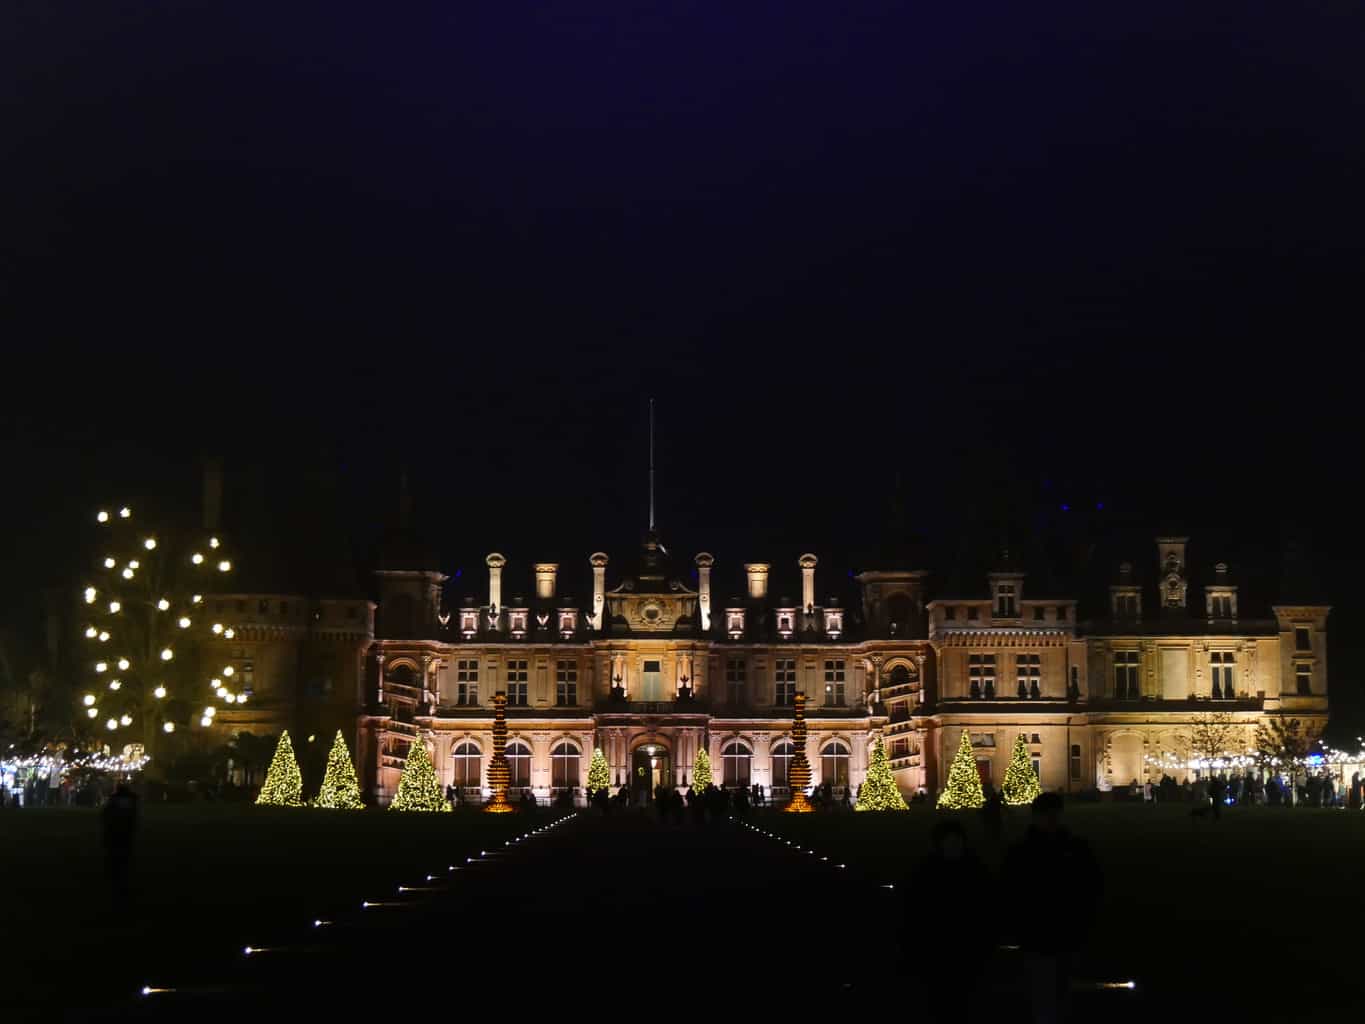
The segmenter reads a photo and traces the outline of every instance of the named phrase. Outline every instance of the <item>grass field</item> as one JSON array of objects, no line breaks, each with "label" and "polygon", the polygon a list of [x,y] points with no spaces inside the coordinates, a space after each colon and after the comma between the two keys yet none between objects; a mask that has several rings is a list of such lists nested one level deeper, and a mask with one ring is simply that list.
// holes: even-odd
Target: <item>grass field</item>
[{"label": "grass field", "polygon": [[[1105,875],[1101,909],[1083,969],[1090,978],[1111,980],[1134,978],[1156,1004],[1247,1015],[1247,1019],[1285,1021],[1320,1019],[1315,1011],[1365,1006],[1365,987],[1356,940],[1365,910],[1365,815],[1341,810],[1256,808],[1231,810],[1216,821],[1192,817],[1187,804],[1150,807],[1135,805],[1068,805],[1064,824],[1091,843]],[[767,829],[839,860],[873,880],[900,881],[929,849],[928,834],[938,816],[929,807],[898,814],[767,815],[755,820]],[[961,814],[974,848],[994,869],[1006,848],[1028,827],[1028,811],[1008,810],[1001,844],[988,842],[976,813]],[[1066,893],[1021,892],[1014,913],[1067,914]],[[932,879],[909,879],[909,886],[934,884]]]},{"label": "grass field", "polygon": [[0,1019],[8,1010],[99,1005],[128,994],[150,979],[173,977],[186,965],[206,958],[236,956],[244,945],[365,899],[394,893],[397,884],[422,880],[423,874],[526,828],[522,815],[402,814],[273,809],[250,806],[201,804],[144,808],[134,863],[134,911],[114,914],[104,875],[97,812],[86,810],[0,811],[0,864],[4,880],[5,985],[0,986]]}]

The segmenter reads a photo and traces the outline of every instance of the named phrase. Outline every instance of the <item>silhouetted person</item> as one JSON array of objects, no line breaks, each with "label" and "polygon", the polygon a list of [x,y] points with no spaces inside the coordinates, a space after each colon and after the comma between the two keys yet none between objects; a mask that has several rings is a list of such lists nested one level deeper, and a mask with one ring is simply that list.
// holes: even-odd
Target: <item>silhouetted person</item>
[{"label": "silhouetted person", "polygon": [[111,887],[114,905],[120,910],[129,903],[131,863],[134,840],[138,824],[138,798],[126,784],[120,783],[103,809],[101,817],[106,868]]},{"label": "silhouetted person", "polygon": [[[930,833],[931,850],[899,885],[902,910],[901,947],[907,970],[921,982],[915,989],[925,994],[929,1021],[958,1022],[977,1019],[972,1004],[980,979],[989,968],[998,940],[992,925],[999,917],[991,874],[967,844],[966,832],[958,819],[939,820]],[[935,955],[924,948],[923,937],[926,922],[931,922],[939,949],[953,951],[948,955]]]},{"label": "silhouetted person", "polygon": [[987,785],[984,794],[984,800],[981,810],[981,815],[986,835],[992,842],[997,843],[1001,842],[1003,827],[1003,807],[1001,797],[993,786]]},{"label": "silhouetted person", "polygon": [[1020,928],[1015,940],[1026,957],[1034,1022],[1050,1024],[1066,1019],[1066,1007],[1072,959],[1085,947],[1099,901],[1102,876],[1089,845],[1066,830],[1060,823],[1063,801],[1059,794],[1045,792],[1033,801],[1031,823],[1024,838],[1010,849],[1003,866],[1002,883],[1007,891],[1067,892],[1067,912],[1009,918]]}]

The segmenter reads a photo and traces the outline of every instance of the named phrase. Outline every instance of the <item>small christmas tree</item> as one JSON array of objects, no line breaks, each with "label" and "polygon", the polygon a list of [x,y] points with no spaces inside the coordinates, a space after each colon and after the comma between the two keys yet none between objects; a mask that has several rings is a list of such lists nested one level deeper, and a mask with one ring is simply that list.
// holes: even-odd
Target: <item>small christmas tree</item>
[{"label": "small christmas tree", "polygon": [[364,808],[357,776],[342,733],[339,729],[330,752],[323,781],[314,806],[321,808],[357,810]]},{"label": "small christmas tree", "polygon": [[964,729],[958,749],[950,768],[946,787],[939,797],[936,805],[938,809],[955,809],[978,808],[984,806],[984,795],[978,770],[972,749],[969,735]]},{"label": "small christmas tree", "polygon": [[1016,739],[1011,758],[1002,783],[1001,791],[1004,803],[1015,806],[1028,805],[1041,793],[1039,781],[1032,764],[1023,734],[1019,734]]},{"label": "small christmas tree", "polygon": [[855,810],[860,811],[882,811],[909,810],[907,805],[895,782],[882,739],[879,734],[875,741],[867,775],[859,791]]},{"label": "small christmas tree", "polygon": [[601,748],[594,748],[590,762],[588,778],[588,791],[590,796],[595,795],[598,791],[609,788],[610,783],[610,774],[606,760]]},{"label": "small christmas tree", "polygon": [[712,783],[712,775],[709,757],[704,747],[699,746],[694,760],[693,771],[692,791],[696,794],[702,794]]},{"label": "small christmas tree", "polygon": [[302,806],[302,778],[287,730],[281,734],[264,783],[256,801],[257,805],[298,807]]},{"label": "small christmas tree", "polygon": [[435,772],[424,742],[419,738],[412,741],[397,792],[389,807],[390,810],[439,812],[451,810],[450,804],[445,800],[436,779]]}]

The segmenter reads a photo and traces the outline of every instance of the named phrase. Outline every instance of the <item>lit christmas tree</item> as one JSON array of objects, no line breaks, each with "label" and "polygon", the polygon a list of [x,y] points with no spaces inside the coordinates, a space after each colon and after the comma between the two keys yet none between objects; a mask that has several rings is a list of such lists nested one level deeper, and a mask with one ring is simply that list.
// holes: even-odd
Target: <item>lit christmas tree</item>
[{"label": "lit christmas tree", "polygon": [[588,778],[588,789],[590,797],[599,791],[608,788],[610,784],[610,777],[609,768],[601,748],[594,748],[590,762]]},{"label": "lit christmas tree", "polygon": [[696,794],[702,794],[712,783],[712,775],[709,757],[704,747],[699,747],[694,759],[693,772],[692,791]]},{"label": "lit christmas tree", "polygon": [[324,778],[314,806],[320,808],[358,810],[364,808],[356,772],[342,733],[339,729],[329,755]]},{"label": "lit christmas tree", "polygon": [[100,532],[97,577],[84,587],[82,634],[88,646],[87,658],[93,685],[80,698],[85,718],[102,732],[114,733],[134,727],[133,736],[149,750],[162,734],[170,734],[194,721],[204,728],[212,727],[218,701],[229,704],[245,703],[251,694],[232,688],[234,669],[216,660],[209,648],[217,640],[231,640],[235,631],[208,621],[204,596],[233,569],[218,535],[179,535],[171,529],[155,530],[136,520],[130,507],[97,511],[95,519]]},{"label": "lit christmas tree", "polygon": [[389,810],[438,812],[451,810],[450,804],[445,800],[436,779],[435,772],[424,743],[421,739],[413,739],[396,795],[389,806]]},{"label": "lit christmas tree", "polygon": [[302,806],[302,778],[287,730],[281,734],[264,783],[255,802],[260,805],[298,807]]},{"label": "lit christmas tree", "polygon": [[1001,789],[1003,801],[1007,804],[1016,806],[1029,805],[1041,792],[1038,778],[1033,768],[1023,734],[1019,734],[1016,739],[1011,758],[1003,780]]},{"label": "lit christmas tree", "polygon": [[860,789],[855,809],[859,811],[882,811],[909,810],[907,805],[895,782],[882,739],[879,734],[875,741],[867,775]]},{"label": "lit christmas tree", "polygon": [[951,810],[983,807],[984,795],[968,732],[964,731],[956,754],[950,768],[946,787],[937,800],[937,808]]}]

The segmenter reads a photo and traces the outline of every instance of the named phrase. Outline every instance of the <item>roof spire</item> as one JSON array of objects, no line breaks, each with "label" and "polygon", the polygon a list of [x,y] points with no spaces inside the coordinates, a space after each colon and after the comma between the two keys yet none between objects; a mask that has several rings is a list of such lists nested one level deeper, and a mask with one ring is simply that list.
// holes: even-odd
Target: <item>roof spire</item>
[{"label": "roof spire", "polygon": [[649,530],[654,532],[655,526],[654,470],[654,400],[651,396],[649,403]]}]

